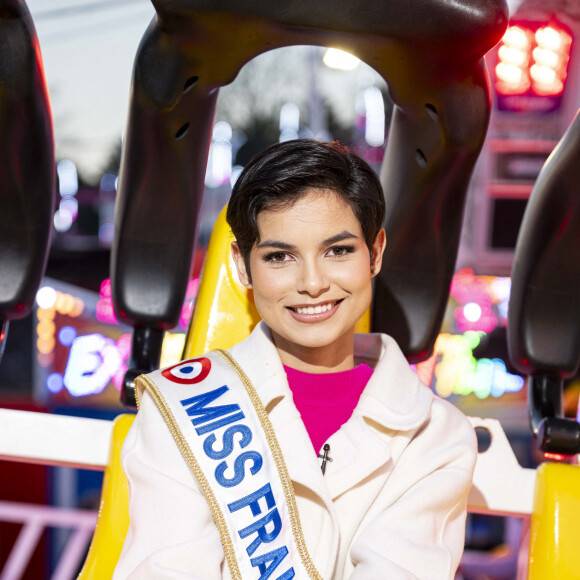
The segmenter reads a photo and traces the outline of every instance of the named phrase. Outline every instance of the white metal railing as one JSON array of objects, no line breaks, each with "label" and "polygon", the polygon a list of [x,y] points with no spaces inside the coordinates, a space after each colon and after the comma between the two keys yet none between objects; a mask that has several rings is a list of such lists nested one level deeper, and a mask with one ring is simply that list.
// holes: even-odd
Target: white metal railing
[{"label": "white metal railing", "polygon": [[[4,409],[0,409],[0,459],[29,463],[57,466],[64,466],[103,471],[107,463],[112,430],[112,421]],[[0,574],[0,580],[20,580],[24,573],[44,529],[48,527],[71,529],[71,533],[50,580],[71,580],[75,575],[85,555],[96,524],[97,511],[67,509],[56,507],[0,501],[0,521],[20,523],[22,527]]]},{"label": "white metal railing", "polygon": [[[85,469],[104,470],[107,463],[112,430],[112,421],[0,409],[0,459],[33,463],[75,467]],[[474,428],[486,429],[491,435],[491,444],[488,450],[479,454],[474,476],[474,482],[469,497],[469,510],[473,512],[521,516],[531,514],[536,470],[520,467],[499,420],[469,417]]]},{"label": "white metal railing", "polygon": [[107,463],[112,430],[112,421],[6,409],[0,409],[0,459],[40,464],[76,467],[84,469],[104,470]]},{"label": "white metal railing", "polygon": [[52,527],[72,529],[72,532],[50,580],[71,580],[79,568],[85,555],[95,527],[98,513],[94,511],[68,509],[39,505],[0,501],[0,521],[18,523],[23,524],[0,575],[0,580],[18,580],[22,578],[38,542],[45,528]]},{"label": "white metal railing", "polygon": [[[39,464],[74,467],[83,469],[104,470],[107,464],[112,431],[112,421],[0,409],[0,459]],[[498,420],[469,417],[474,428],[487,430],[491,437],[491,443],[487,451],[479,454],[468,502],[469,512],[528,518],[532,511],[535,470],[523,468],[519,465],[503,429]],[[19,580],[23,562],[27,562],[43,527],[53,525],[75,528],[61,559],[51,580],[70,580],[73,568],[79,563],[74,558],[86,548],[96,522],[96,513],[79,510],[72,510],[43,506],[33,506],[0,502],[0,520],[19,521],[25,524],[1,576],[0,580]]]}]

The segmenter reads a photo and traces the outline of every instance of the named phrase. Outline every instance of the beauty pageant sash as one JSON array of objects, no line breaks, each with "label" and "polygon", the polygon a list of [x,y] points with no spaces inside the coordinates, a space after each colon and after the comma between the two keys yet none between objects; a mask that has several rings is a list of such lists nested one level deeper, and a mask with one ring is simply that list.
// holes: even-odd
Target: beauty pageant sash
[{"label": "beauty pageant sash", "polygon": [[136,378],[137,394],[145,387],[158,406],[183,456],[206,498],[219,532],[232,578],[238,580],[257,580],[322,579],[310,558],[304,541],[293,489],[283,457],[267,414],[247,376],[227,351],[215,350],[202,357],[190,359],[168,368]]}]

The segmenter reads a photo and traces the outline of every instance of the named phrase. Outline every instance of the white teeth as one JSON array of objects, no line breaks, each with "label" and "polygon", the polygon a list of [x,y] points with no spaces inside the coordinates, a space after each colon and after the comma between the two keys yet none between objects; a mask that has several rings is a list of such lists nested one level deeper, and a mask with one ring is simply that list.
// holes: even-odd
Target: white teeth
[{"label": "white teeth", "polygon": [[299,314],[310,314],[308,315],[316,314],[320,314],[329,310],[333,307],[334,303],[329,303],[321,305],[304,307],[297,307],[293,309]]}]

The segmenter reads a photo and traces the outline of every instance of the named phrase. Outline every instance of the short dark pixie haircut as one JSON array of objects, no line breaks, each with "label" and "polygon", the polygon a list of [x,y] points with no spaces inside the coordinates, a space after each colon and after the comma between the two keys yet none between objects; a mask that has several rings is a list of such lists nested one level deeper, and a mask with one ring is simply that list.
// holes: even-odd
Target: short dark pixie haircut
[{"label": "short dark pixie haircut", "polygon": [[300,139],[274,144],[253,157],[241,173],[234,186],[228,206],[226,217],[238,244],[249,274],[249,255],[254,244],[259,241],[258,216],[262,211],[269,210],[274,211],[290,207],[311,189],[328,190],[336,193],[351,207],[361,226],[367,246],[371,249],[385,218],[385,203],[381,184],[375,172],[365,161],[337,142],[324,143],[308,139]]}]

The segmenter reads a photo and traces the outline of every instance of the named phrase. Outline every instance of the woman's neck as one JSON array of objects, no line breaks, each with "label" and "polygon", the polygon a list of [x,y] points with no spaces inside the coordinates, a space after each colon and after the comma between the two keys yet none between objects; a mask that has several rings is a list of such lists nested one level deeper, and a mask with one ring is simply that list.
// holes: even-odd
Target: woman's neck
[{"label": "woman's neck", "polygon": [[318,347],[308,347],[287,342],[274,334],[273,339],[283,365],[305,372],[316,374],[338,372],[354,368],[354,335],[335,343]]}]

